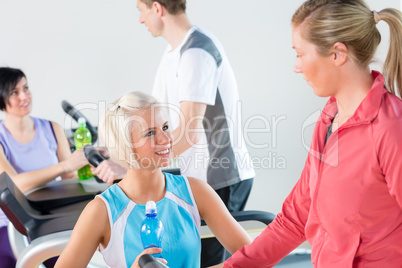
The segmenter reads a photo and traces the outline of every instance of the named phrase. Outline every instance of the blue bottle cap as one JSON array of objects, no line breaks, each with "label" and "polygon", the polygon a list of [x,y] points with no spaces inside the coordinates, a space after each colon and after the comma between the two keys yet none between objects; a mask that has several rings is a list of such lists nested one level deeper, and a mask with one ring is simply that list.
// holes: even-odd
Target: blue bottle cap
[{"label": "blue bottle cap", "polygon": [[146,215],[151,214],[157,214],[156,202],[155,204],[155,202],[151,200],[150,202],[149,200],[146,204]]}]

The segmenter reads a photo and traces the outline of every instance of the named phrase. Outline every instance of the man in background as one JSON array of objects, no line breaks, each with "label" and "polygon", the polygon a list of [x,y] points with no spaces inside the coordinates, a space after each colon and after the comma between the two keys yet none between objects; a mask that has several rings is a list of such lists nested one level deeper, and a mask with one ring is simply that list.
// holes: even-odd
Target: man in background
[{"label": "man in background", "polygon": [[[144,24],[154,37],[162,36],[168,43],[156,75],[152,94],[162,103],[167,104],[170,108],[170,126],[173,136],[172,156],[177,159],[183,175],[204,180],[216,191],[230,211],[240,211],[244,209],[251,189],[255,173],[242,137],[240,112],[240,104],[237,84],[231,66],[219,41],[209,32],[191,24],[186,13],[186,0],[137,0],[137,6],[140,12],[140,23]],[[202,268],[222,261],[224,250],[217,241],[213,239],[203,239]]]}]

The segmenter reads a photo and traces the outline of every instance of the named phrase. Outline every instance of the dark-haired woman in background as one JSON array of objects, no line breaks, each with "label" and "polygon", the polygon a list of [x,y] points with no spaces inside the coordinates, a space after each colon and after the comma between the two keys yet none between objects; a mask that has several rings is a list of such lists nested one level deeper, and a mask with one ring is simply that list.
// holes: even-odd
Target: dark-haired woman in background
[{"label": "dark-haired woman in background", "polygon": [[[78,150],[72,154],[70,150],[68,142],[63,129],[60,125],[54,122],[30,116],[32,108],[32,95],[25,75],[21,70],[7,67],[2,67],[0,70],[0,109],[5,113],[5,117],[4,121],[0,123],[0,173],[6,172],[21,191],[26,192],[53,180],[60,175],[62,179],[71,178],[77,178],[76,170],[80,168],[88,163],[82,151]],[[7,232],[8,219],[0,209],[0,263],[2,268],[14,268],[16,261],[9,244]]]}]

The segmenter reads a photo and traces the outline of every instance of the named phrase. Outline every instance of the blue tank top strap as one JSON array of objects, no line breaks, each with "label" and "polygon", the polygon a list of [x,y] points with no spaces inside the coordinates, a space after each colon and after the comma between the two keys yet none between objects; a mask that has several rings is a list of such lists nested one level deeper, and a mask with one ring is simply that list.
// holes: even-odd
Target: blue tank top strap
[{"label": "blue tank top strap", "polygon": [[122,212],[126,207],[130,200],[123,191],[117,184],[113,184],[115,185],[110,186],[107,190],[100,194],[108,203],[112,217],[112,222],[115,223],[117,219]]},{"label": "blue tank top strap", "polygon": [[169,181],[168,185],[167,183],[166,191],[172,192],[173,193],[181,198],[189,204],[194,205],[193,201],[192,194],[190,196],[191,189],[188,188],[187,181],[183,176],[179,175],[173,175],[169,173],[164,173],[165,176],[167,181]]},{"label": "blue tank top strap", "polygon": [[191,187],[188,181],[187,177],[179,175],[173,175],[169,173],[164,173],[166,177],[166,181],[168,181],[166,188],[166,193],[165,197],[172,200],[180,206],[190,214],[195,225],[197,229],[198,234],[200,234],[200,225],[201,221],[197,205],[195,201]]}]

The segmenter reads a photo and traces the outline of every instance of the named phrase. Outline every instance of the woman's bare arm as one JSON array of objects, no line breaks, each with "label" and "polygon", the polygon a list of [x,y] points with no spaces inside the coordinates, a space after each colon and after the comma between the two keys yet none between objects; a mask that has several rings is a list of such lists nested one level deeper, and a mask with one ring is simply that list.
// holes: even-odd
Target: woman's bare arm
[{"label": "woman's bare arm", "polygon": [[101,244],[106,247],[110,238],[110,225],[106,206],[100,198],[95,198],[86,206],[77,222],[67,245],[58,259],[55,268],[71,268],[69,267],[86,268],[99,244]]}]

